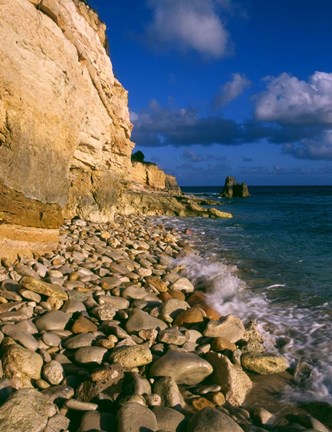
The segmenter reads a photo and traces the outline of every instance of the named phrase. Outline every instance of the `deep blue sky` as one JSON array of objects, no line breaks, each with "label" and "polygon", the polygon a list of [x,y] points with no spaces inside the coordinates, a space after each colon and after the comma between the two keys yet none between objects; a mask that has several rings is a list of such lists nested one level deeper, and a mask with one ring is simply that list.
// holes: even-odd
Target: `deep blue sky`
[{"label": "deep blue sky", "polygon": [[332,184],[332,0],[324,0],[88,0],[107,25],[111,58],[116,76],[129,92],[129,107],[134,128],[132,137],[137,149],[143,151],[147,160],[155,162],[166,171],[175,175],[180,185],[222,185],[226,175],[233,175],[251,185]]}]

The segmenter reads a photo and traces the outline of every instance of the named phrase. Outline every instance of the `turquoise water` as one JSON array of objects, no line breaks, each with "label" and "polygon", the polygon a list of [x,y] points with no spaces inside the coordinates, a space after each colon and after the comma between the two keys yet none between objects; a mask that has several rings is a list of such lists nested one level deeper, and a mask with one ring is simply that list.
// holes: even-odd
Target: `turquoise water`
[{"label": "turquoise water", "polygon": [[[177,220],[176,224],[182,228],[192,228],[195,234],[193,238],[197,248],[201,251],[200,257],[190,257],[186,263],[189,275],[199,284],[208,287],[210,301],[223,313],[234,313],[246,320],[257,318],[270,343],[268,349],[277,350],[288,357],[293,366],[299,361],[306,361],[312,366],[312,373],[299,391],[298,398],[331,399],[332,381],[332,326],[331,322],[332,284],[332,187],[316,187],[250,187],[251,197],[244,199],[220,199],[220,209],[231,212],[234,217],[229,220],[207,220],[202,218]],[[216,198],[220,188],[183,188],[183,192]]]}]

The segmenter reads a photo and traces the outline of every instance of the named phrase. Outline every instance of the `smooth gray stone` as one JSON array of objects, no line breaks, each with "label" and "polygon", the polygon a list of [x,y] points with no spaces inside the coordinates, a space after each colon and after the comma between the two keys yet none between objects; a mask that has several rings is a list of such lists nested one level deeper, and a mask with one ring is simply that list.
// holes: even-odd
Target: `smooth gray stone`
[{"label": "smooth gray stone", "polygon": [[173,377],[178,384],[196,385],[202,381],[213,372],[212,366],[205,360],[194,354],[180,351],[170,350],[153,364],[150,370],[150,377],[169,376]]},{"label": "smooth gray stone", "polygon": [[84,348],[80,348],[75,352],[74,357],[76,362],[82,364],[92,363],[96,363],[100,364],[103,362],[103,358],[107,351],[107,349],[100,347],[82,347]]},{"label": "smooth gray stone", "polygon": [[156,417],[152,411],[145,406],[141,405],[137,403],[125,403],[121,408],[118,413],[117,417],[118,421],[118,432],[139,432],[146,431],[148,432],[157,431],[158,427]]},{"label": "smooth gray stone", "polygon": [[95,411],[87,411],[82,417],[81,422],[79,428],[77,432],[87,432],[98,431],[113,432],[117,432],[116,421],[115,417],[112,414]]},{"label": "smooth gray stone", "polygon": [[58,330],[64,330],[64,329],[70,318],[70,315],[69,315],[64,312],[58,310],[56,311],[52,311],[45,314],[38,318],[35,323],[37,328],[41,331],[43,330],[47,331]]},{"label": "smooth gray stone", "polygon": [[242,428],[230,417],[216,409],[210,408],[205,408],[194,415],[187,425],[186,432],[244,432]]},{"label": "smooth gray stone", "polygon": [[24,347],[32,351],[36,351],[37,350],[39,345],[37,340],[28,332],[24,330],[22,330],[15,325],[13,324],[8,324],[3,327],[2,326],[2,331],[5,335],[10,337],[17,342],[18,342]]},{"label": "smooth gray stone", "polygon": [[178,407],[176,408],[182,407],[182,408],[186,407],[186,403],[174,379],[170,376],[166,376],[160,378],[154,383],[153,388],[154,393],[158,394],[161,398],[161,405],[169,407]]},{"label": "smooth gray stone", "polygon": [[156,406],[152,408],[152,410],[156,417],[159,430],[164,430],[170,432],[183,432],[185,429],[185,416],[181,413],[175,409],[164,406]]},{"label": "smooth gray stone", "polygon": [[79,401],[75,399],[69,399],[64,404],[66,408],[79,411],[93,411],[97,409],[98,407],[98,405],[94,403],[89,402],[85,402]]},{"label": "smooth gray stone", "polygon": [[61,338],[57,335],[53,333],[44,333],[42,337],[43,342],[47,345],[50,346],[55,347],[59,346],[61,342]]},{"label": "smooth gray stone", "polygon": [[120,297],[104,295],[100,295],[99,297],[98,295],[98,303],[102,305],[104,304],[111,305],[115,310],[119,310],[126,309],[129,307],[129,302],[127,299]]},{"label": "smooth gray stone", "polygon": [[61,310],[66,313],[71,314],[78,312],[86,311],[86,309],[85,305],[81,302],[73,299],[69,299],[71,300],[66,301],[62,307]]},{"label": "smooth gray stone", "polygon": [[95,340],[95,336],[91,333],[81,333],[83,334],[79,334],[72,336],[64,341],[62,341],[62,345],[64,348],[71,349],[76,349],[91,346],[94,340]]},{"label": "smooth gray stone", "polygon": [[162,330],[167,328],[167,324],[163,321],[157,318],[153,317],[147,313],[141,310],[136,308],[132,312],[130,317],[126,323],[126,330],[130,333],[137,332],[141,330],[156,329],[158,328]]}]

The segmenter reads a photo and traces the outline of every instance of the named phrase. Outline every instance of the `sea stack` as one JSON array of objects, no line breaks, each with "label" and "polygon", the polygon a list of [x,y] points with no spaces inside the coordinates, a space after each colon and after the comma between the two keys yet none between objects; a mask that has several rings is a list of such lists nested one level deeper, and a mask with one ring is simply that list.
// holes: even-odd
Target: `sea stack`
[{"label": "sea stack", "polygon": [[238,183],[235,177],[230,176],[226,176],[225,182],[223,190],[220,194],[219,196],[228,198],[239,197],[245,198],[250,196],[247,184],[243,182],[244,183]]}]

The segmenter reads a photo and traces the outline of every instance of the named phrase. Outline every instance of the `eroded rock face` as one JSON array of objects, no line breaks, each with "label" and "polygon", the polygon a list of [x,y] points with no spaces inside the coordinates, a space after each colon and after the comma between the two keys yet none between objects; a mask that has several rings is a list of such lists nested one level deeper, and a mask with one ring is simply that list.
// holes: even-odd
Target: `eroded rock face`
[{"label": "eroded rock face", "polygon": [[111,62],[104,47],[106,43],[105,27],[91,9],[78,0],[65,0],[60,2],[53,0],[15,0],[8,2],[1,0],[0,26],[2,43],[0,49],[1,66],[0,71],[0,217],[3,222],[39,227],[57,227],[62,221],[61,210],[95,212],[101,211],[104,203],[98,202],[98,193],[103,194],[104,182],[117,182],[131,167],[130,157],[133,144],[130,140],[131,125],[128,112],[127,93],[114,77]]},{"label": "eroded rock face", "polygon": [[221,194],[219,195],[222,197],[230,198],[235,197],[248,197],[250,196],[249,192],[248,187],[245,183],[238,183],[236,179],[235,178],[231,176],[227,176],[225,180],[225,182],[223,190]]}]

